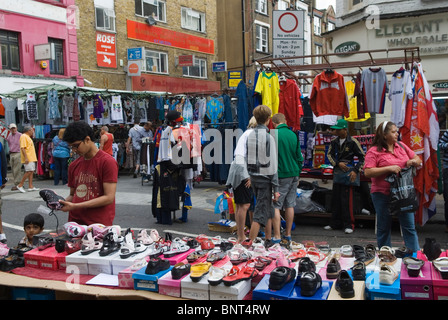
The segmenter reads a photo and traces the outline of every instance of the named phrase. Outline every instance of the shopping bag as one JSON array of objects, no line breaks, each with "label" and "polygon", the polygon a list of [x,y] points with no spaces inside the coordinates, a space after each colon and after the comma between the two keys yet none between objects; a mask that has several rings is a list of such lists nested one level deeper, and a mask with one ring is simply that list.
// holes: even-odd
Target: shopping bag
[{"label": "shopping bag", "polygon": [[360,186],[360,174],[357,174],[356,180],[355,178],[354,182],[350,181],[350,174],[353,169],[351,168],[347,171],[345,172],[341,169],[339,167],[335,167],[333,170],[333,183],[336,184],[340,184],[348,186]]},{"label": "shopping bag", "polygon": [[390,215],[397,215],[405,213],[415,212],[418,207],[417,194],[414,185],[415,167],[403,168],[398,174],[393,174],[389,175],[386,179],[391,185],[390,190]]}]

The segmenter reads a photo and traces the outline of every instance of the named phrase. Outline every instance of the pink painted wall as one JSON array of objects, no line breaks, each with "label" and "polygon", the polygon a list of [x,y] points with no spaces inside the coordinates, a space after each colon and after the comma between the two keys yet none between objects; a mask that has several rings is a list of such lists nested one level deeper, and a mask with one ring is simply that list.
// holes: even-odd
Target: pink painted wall
[{"label": "pink painted wall", "polygon": [[[19,75],[34,76],[43,75],[44,77],[65,78],[70,78],[78,75],[78,54],[77,45],[76,28],[68,28],[66,24],[34,17],[22,15],[10,12],[0,12],[0,29],[19,33],[19,43],[21,72],[12,72],[13,75]],[[34,45],[48,43],[48,38],[53,38],[63,40],[64,48],[64,75],[50,75],[49,62],[47,61],[48,65],[48,69],[41,69],[40,62],[34,60]],[[56,4],[59,6],[66,7],[74,4],[74,0],[64,0],[62,4]],[[48,3],[51,1],[40,1]]]}]

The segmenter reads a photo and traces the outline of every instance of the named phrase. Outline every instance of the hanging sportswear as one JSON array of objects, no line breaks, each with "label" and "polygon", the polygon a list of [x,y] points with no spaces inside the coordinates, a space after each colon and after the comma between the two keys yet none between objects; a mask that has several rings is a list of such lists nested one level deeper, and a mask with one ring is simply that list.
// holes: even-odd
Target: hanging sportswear
[{"label": "hanging sportswear", "polygon": [[274,72],[269,72],[263,71],[259,76],[256,83],[255,92],[259,93],[262,97],[262,104],[268,106],[272,112],[271,116],[278,113],[279,105],[279,89],[280,91],[278,75]]},{"label": "hanging sportswear", "polygon": [[343,76],[335,71],[324,71],[315,77],[310,93],[310,105],[313,112],[316,117],[324,115],[335,115],[349,117],[349,107]]},{"label": "hanging sportswear", "polygon": [[362,71],[361,88],[363,96],[365,108],[371,113],[377,113],[382,114],[384,113],[385,99],[387,93],[389,89],[388,84],[387,78],[384,69],[380,68],[369,68]]},{"label": "hanging sportswear", "polygon": [[395,123],[399,129],[404,125],[406,107],[408,99],[413,99],[412,83],[411,79],[410,72],[403,69],[404,70],[399,70],[393,74],[391,81],[390,91],[388,96],[392,103],[391,121]]}]

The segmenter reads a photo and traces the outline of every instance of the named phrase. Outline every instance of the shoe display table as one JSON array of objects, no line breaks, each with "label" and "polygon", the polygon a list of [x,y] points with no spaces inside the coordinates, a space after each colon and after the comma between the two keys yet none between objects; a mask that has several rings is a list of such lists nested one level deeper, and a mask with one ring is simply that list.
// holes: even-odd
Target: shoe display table
[{"label": "shoe display table", "polygon": [[[84,276],[80,275],[80,284],[72,284],[73,276],[62,271],[45,271],[46,276],[39,270],[40,280],[31,276],[36,273],[36,269],[26,267],[24,268],[17,268],[16,271],[22,274],[6,273],[2,272],[0,278],[0,286],[4,286],[12,288],[32,288],[54,290],[56,299],[64,300],[77,298],[85,296],[89,299],[134,299],[165,300],[178,300],[178,298],[162,295],[155,292],[140,290],[111,288],[102,286],[86,285],[85,283],[95,276]],[[48,280],[52,278],[57,280]]]}]

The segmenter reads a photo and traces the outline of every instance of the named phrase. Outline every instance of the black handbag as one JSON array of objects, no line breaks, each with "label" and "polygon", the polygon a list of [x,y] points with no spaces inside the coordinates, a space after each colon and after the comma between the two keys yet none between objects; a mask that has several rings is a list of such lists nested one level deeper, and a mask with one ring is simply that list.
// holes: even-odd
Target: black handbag
[{"label": "black handbag", "polygon": [[397,215],[405,213],[413,213],[417,210],[418,206],[417,194],[414,185],[414,181],[415,169],[416,168],[412,167],[402,169],[398,174],[392,174],[388,176],[385,180],[391,184],[390,191],[390,215]]}]

